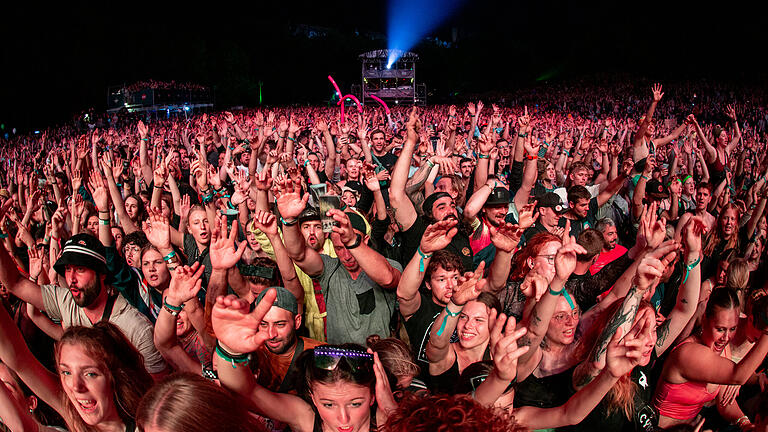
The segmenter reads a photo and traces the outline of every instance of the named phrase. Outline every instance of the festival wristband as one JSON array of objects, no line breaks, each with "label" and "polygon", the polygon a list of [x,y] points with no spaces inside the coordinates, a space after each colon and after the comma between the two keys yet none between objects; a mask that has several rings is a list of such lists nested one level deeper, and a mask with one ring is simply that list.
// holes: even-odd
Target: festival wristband
[{"label": "festival wristband", "polygon": [[425,271],[424,260],[427,259],[431,258],[433,254],[427,254],[423,252],[419,246],[417,249],[418,254],[420,255],[419,268],[420,273],[422,273]]},{"label": "festival wristband", "polygon": [[247,364],[250,359],[250,354],[234,354],[230,353],[224,349],[218,341],[217,341],[215,349],[216,354],[224,360],[232,364],[233,369],[235,369],[237,364]]},{"label": "festival wristband", "polygon": [[688,278],[690,271],[694,269],[700,262],[701,260],[701,256],[699,256],[692,264],[688,265],[686,265],[686,273],[684,279],[682,283],[685,284]]},{"label": "festival wristband", "polygon": [[447,323],[448,317],[454,317],[458,316],[461,312],[462,311],[454,312],[453,312],[448,309],[448,304],[444,309],[445,313],[446,313],[440,327],[435,335],[440,336],[444,333]]},{"label": "festival wristband", "polygon": [[563,293],[562,293],[564,297],[568,303],[571,309],[571,310],[575,309],[575,304],[568,291],[563,288]]}]

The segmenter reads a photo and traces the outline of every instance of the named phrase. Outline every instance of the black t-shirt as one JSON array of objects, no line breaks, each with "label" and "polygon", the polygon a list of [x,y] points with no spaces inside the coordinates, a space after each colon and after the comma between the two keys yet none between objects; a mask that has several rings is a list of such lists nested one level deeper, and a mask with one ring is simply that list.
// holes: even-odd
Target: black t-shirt
[{"label": "black t-shirt", "polygon": [[541,378],[535,377],[532,373],[523,381],[516,386],[514,402],[514,407],[531,406],[542,408],[552,408],[565,404],[574,393],[572,383],[572,377],[575,366],[560,373]]},{"label": "black t-shirt", "polygon": [[651,359],[648,365],[635,367],[631,374],[631,379],[635,386],[635,392],[633,400],[633,411],[632,420],[628,419],[623,410],[619,408],[609,409],[607,403],[607,395],[599,404],[581,423],[567,430],[580,432],[585,431],[625,431],[648,432],[654,431],[658,423],[658,414],[650,401],[653,394],[653,388],[651,380],[651,370],[657,359],[655,351],[651,355]]},{"label": "black t-shirt", "polygon": [[626,253],[612,262],[607,264],[597,273],[592,275],[589,271],[583,275],[572,274],[566,283],[566,287],[569,291],[574,293],[574,298],[582,311],[587,311],[597,303],[597,297],[612,287],[618,279],[633,262]]},{"label": "black t-shirt", "polygon": [[372,155],[380,162],[382,166],[388,170],[391,170],[398,158],[397,156],[389,152],[388,152],[381,156]]},{"label": "black t-shirt", "polygon": [[504,288],[496,294],[502,306],[502,310],[505,315],[514,317],[519,323],[522,317],[527,298],[520,288],[522,281],[507,281]]},{"label": "black t-shirt", "polygon": [[419,366],[424,371],[428,371],[429,362],[426,356],[426,346],[429,339],[429,333],[433,323],[443,308],[432,300],[431,296],[425,293],[420,290],[418,294],[421,298],[421,303],[419,308],[414,314],[404,321],[404,326],[410,340],[412,350]]},{"label": "black t-shirt", "polygon": [[[406,263],[416,254],[427,225],[421,216],[418,215],[412,226],[408,229],[402,232],[402,258]],[[450,244],[444,249],[450,252],[461,258],[465,272],[474,270],[476,266],[473,262],[473,255],[468,236],[461,229],[453,238]]]},{"label": "black t-shirt", "polygon": [[[592,228],[596,225],[598,208],[596,197],[589,200],[589,208],[586,217],[579,220],[570,220],[571,227],[570,236],[577,237],[584,229]],[[566,217],[561,217],[559,223],[560,227],[566,227]]]}]

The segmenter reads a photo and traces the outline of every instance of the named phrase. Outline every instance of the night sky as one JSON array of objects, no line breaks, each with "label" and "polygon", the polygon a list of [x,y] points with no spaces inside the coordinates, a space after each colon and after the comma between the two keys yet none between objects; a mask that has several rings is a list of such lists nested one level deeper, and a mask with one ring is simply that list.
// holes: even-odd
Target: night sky
[{"label": "night sky", "polygon": [[[188,9],[180,3],[160,7],[143,3],[81,6],[62,3],[43,7],[24,2],[4,5],[0,29],[2,73],[0,123],[26,131],[65,121],[88,107],[105,109],[107,86],[150,78],[194,82],[214,87],[217,108],[258,104],[258,81],[264,82],[264,104],[323,103],[332,93],[325,76],[332,73],[344,91],[360,80],[358,54],[371,49],[386,48],[387,2],[280,2],[266,8],[260,1],[241,6],[228,2],[212,2],[209,8]],[[433,103],[443,101],[456,92],[462,94],[531,85],[545,74],[555,81],[619,71],[653,79],[694,79],[701,78],[764,82],[768,33],[765,22],[767,5],[742,2],[722,2],[715,8],[691,2],[577,2],[567,1],[497,2],[468,0],[432,35],[447,42],[458,35],[454,48],[441,48],[426,42],[412,49],[422,57],[418,75],[427,82]],[[326,31],[327,37],[310,39],[301,34],[302,26],[316,26]]]}]

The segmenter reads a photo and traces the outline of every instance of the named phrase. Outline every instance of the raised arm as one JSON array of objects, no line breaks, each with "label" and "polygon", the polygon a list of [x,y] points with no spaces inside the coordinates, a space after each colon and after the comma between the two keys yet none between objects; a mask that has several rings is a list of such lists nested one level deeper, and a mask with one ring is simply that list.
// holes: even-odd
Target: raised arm
[{"label": "raised arm", "polygon": [[670,347],[686,326],[696,311],[698,302],[701,283],[701,269],[700,262],[702,258],[701,251],[702,236],[707,226],[700,217],[691,217],[684,229],[684,239],[686,247],[685,259],[686,271],[682,289],[679,289],[675,305],[663,324],[657,328],[656,354],[660,356]]},{"label": "raised arm", "polygon": [[304,300],[304,291],[298,279],[296,271],[291,258],[288,253],[278,232],[277,218],[274,214],[267,212],[257,211],[254,216],[254,225],[267,236],[273,248],[277,265],[280,272],[284,287],[292,293],[296,298],[301,310]]},{"label": "raised arm", "polygon": [[397,287],[397,298],[401,314],[407,320],[421,307],[421,297],[418,292],[423,280],[425,270],[428,266],[434,252],[445,249],[459,230],[456,227],[457,221],[451,220],[437,222],[426,227],[420,243],[420,253],[415,254],[404,269]]},{"label": "raised arm", "polygon": [[316,416],[309,404],[295,395],[271,392],[257,383],[254,374],[249,368],[248,354],[257,350],[270,336],[261,329],[260,323],[275,301],[276,295],[274,289],[270,289],[252,312],[248,312],[250,306],[247,302],[232,295],[218,298],[212,314],[212,324],[218,340],[214,362],[222,386],[251,401],[259,412],[269,418],[286,423],[294,430],[304,431],[310,430]]},{"label": "raised arm", "polygon": [[383,289],[392,290],[397,287],[401,274],[401,272],[393,267],[386,258],[377,252],[367,244],[369,240],[368,236],[364,234],[355,234],[348,216],[340,210],[332,209],[328,211],[327,215],[333,218],[336,223],[330,236],[338,236],[339,241],[344,245],[347,250],[355,259],[359,263],[360,267],[372,281],[382,287]]},{"label": "raised arm", "polygon": [[276,184],[277,208],[281,217],[281,222],[283,226],[283,242],[288,255],[302,270],[310,276],[316,276],[322,273],[324,266],[322,259],[316,251],[306,245],[304,238],[300,231],[298,223],[298,217],[305,208],[310,195],[306,193],[302,196],[299,191],[294,191],[294,184],[290,178]]},{"label": "raised arm", "polygon": [[[202,281],[201,277],[205,269],[197,262],[190,267],[181,266],[172,274],[169,286],[165,293],[164,305],[159,314],[154,329],[154,342],[160,353],[178,371],[183,371],[197,374],[201,374],[201,364],[195,359],[191,358],[178,342],[176,332],[178,313],[172,314],[173,308],[185,308],[193,302],[197,303],[196,293],[200,290]],[[166,308],[165,304],[171,305]]]},{"label": "raised arm", "polygon": [[400,156],[396,162],[393,171],[389,193],[390,201],[390,206],[392,207],[396,221],[403,231],[410,228],[416,220],[417,216],[416,211],[405,190],[411,162],[419,137],[419,133],[421,129],[421,122],[417,114],[417,108],[413,106],[407,125],[407,138],[403,146]]},{"label": "raised arm", "polygon": [[[0,282],[10,292],[24,301],[32,304],[41,310],[45,310],[40,287],[27,279],[20,273],[14,261],[4,246],[0,246]],[[10,198],[4,202],[0,208],[0,219],[1,221],[13,202]]]},{"label": "raised arm", "polygon": [[[587,251],[575,241],[575,237],[566,237],[555,258],[555,275],[546,293],[543,293],[530,315],[524,318],[523,324],[527,327],[528,333],[521,338],[520,345],[532,347],[528,352],[522,355],[518,362],[518,379],[523,380],[532,373],[538,363],[541,342],[546,334],[551,319],[556,308],[559,297],[568,294],[565,290],[565,284],[575,268],[577,260],[577,254],[583,254]],[[531,283],[535,286],[540,285],[546,285],[546,279],[539,275],[532,275]],[[540,288],[534,292],[541,292],[544,290]]]},{"label": "raised arm", "polygon": [[63,414],[65,409],[63,401],[61,385],[57,376],[45,368],[33,355],[26,344],[20,331],[4,307],[0,307],[0,360],[17,373],[27,386],[39,397],[59,413]]}]

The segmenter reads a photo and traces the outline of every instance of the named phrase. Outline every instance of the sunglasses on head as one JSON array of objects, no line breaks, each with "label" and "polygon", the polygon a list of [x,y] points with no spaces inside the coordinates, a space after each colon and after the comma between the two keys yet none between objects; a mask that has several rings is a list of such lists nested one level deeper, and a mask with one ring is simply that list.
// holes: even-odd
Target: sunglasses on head
[{"label": "sunglasses on head", "polygon": [[358,372],[371,372],[373,364],[373,355],[364,351],[324,346],[320,346],[313,349],[314,364],[317,368],[329,371],[335,370],[343,358],[349,366],[353,373]]}]

